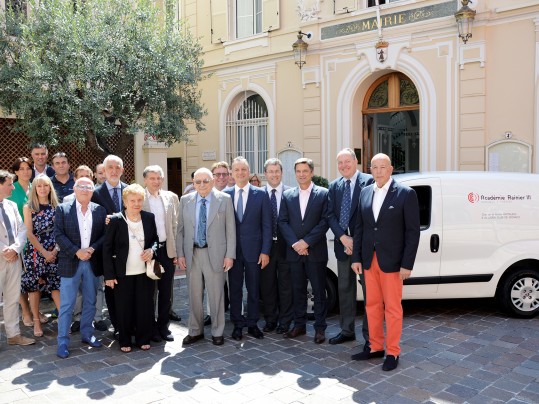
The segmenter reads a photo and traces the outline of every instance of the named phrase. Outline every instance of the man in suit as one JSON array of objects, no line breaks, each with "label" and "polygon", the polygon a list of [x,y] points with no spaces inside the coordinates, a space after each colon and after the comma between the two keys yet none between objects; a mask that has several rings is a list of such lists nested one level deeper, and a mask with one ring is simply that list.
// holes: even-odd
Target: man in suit
[{"label": "man in suit", "polygon": [[[224,189],[233,199],[236,215],[236,259],[233,266],[228,275],[230,298],[230,318],[235,326],[231,337],[238,341],[242,339],[242,329],[247,325],[249,334],[258,339],[263,339],[263,332],[258,328],[259,310],[260,273],[268,265],[272,242],[271,217],[271,210],[268,197],[263,189],[253,186],[249,183],[250,171],[249,164],[244,157],[236,157],[232,164],[232,175],[236,183],[233,187]],[[242,314],[243,289],[244,279],[247,291],[247,319]]]},{"label": "man in suit", "polygon": [[0,284],[0,297],[3,293],[3,314],[7,339],[9,345],[27,345],[34,344],[35,340],[21,335],[19,325],[19,301],[21,286],[21,260],[19,256],[23,249],[26,242],[26,238],[27,230],[22,220],[16,203],[7,199],[11,194],[14,188],[13,183],[13,175],[4,170],[0,170]]},{"label": "man in suit", "polygon": [[313,184],[312,179],[314,172],[314,164],[312,160],[307,158],[300,158],[295,163],[294,167],[297,181],[299,186],[284,192],[279,215],[279,227],[287,245],[287,258],[292,276],[294,311],[294,328],[283,335],[286,338],[295,338],[306,333],[307,307],[307,280],[310,280],[314,298],[315,333],[314,342],[320,344],[325,341],[326,317],[327,312],[326,281],[326,267],[328,259],[326,233],[328,229],[327,216],[327,189]]},{"label": "man in suit", "polygon": [[[351,257],[353,249],[353,238],[360,192],[366,186],[373,182],[372,175],[360,173],[357,169],[358,160],[353,149],[345,148],[338,153],[337,157],[338,169],[342,177],[335,180],[329,185],[328,200],[328,219],[329,225],[335,237],[334,250],[337,261],[338,277],[338,289],[341,332],[336,336],[329,339],[329,344],[339,344],[356,339],[355,330],[356,300],[357,291],[356,276],[351,269]],[[362,331],[365,342],[364,349],[368,349],[369,343],[367,316],[364,314]],[[365,294],[364,284],[361,280],[361,285]]]},{"label": "man in suit", "polygon": [[91,201],[94,185],[91,179],[82,177],[77,180],[74,186],[76,201],[59,205],[56,209],[55,218],[55,239],[60,248],[58,255],[58,274],[61,278],[60,293],[61,304],[58,318],[57,357],[66,358],[70,355],[68,349],[70,339],[69,331],[77,293],[80,287],[83,299],[80,329],[82,342],[96,348],[102,346],[101,342],[93,335],[93,328],[92,324],[96,309],[96,293],[98,281],[98,277],[103,275],[102,260],[102,248],[105,230],[106,210]]},{"label": "man in suit", "polygon": [[169,313],[172,306],[173,286],[176,256],[176,244],[175,240],[177,231],[179,201],[178,197],[175,193],[161,189],[164,177],[164,173],[161,167],[157,165],[153,165],[145,168],[143,172],[144,183],[146,187],[146,196],[143,206],[143,210],[154,213],[159,240],[156,256],[157,260],[163,267],[165,271],[160,280],[156,282],[158,291],[157,306],[157,320],[154,327],[153,340],[158,343],[162,339],[166,341],[173,341],[174,339],[170,333],[168,328],[169,322]]},{"label": "man in suit", "polygon": [[230,196],[213,188],[213,177],[211,171],[206,168],[200,168],[195,172],[194,179],[195,192],[190,193],[181,197],[178,218],[176,245],[179,266],[186,271],[189,287],[189,332],[182,342],[185,346],[203,339],[204,335],[203,310],[203,291],[205,286],[210,306],[211,318],[212,341],[214,345],[223,345],[224,341],[223,333],[225,324],[224,307],[224,289],[225,272],[231,268],[236,255],[236,231],[233,204]]},{"label": "man in suit", "polygon": [[48,152],[47,146],[44,144],[37,143],[31,146],[31,156],[34,163],[33,173],[30,179],[31,183],[35,177],[39,175],[45,175],[50,178],[55,174],[55,170],[47,164]]},{"label": "man in suit", "polygon": [[278,218],[283,192],[290,188],[282,183],[282,162],[276,158],[269,158],[264,165],[264,170],[267,181],[266,190],[270,203],[272,215],[272,244],[269,264],[261,273],[260,290],[263,312],[266,321],[263,332],[271,332],[275,330],[279,334],[287,333],[293,318],[292,283],[289,263],[286,260],[286,243],[278,227]]},{"label": "man in suit", "polygon": [[[128,185],[120,181],[124,170],[123,161],[120,157],[113,155],[108,155],[103,162],[106,179],[104,183],[96,187],[92,197],[92,202],[96,203],[105,208],[107,215],[111,215],[122,211],[122,191]],[[115,339],[118,335],[116,327],[116,314],[114,292],[112,288],[105,288],[105,298],[111,323],[109,330],[113,333]]]},{"label": "man in suit", "polygon": [[[403,281],[409,278],[414,264],[420,237],[419,205],[415,191],[409,187],[398,183],[391,177],[393,169],[390,159],[387,155],[381,153],[374,156],[371,161],[371,170],[375,183],[361,190],[359,210],[356,221],[352,261],[352,269],[359,275],[364,273],[366,292],[366,308],[371,348],[352,356],[353,360],[364,360],[383,357],[387,353],[382,369],[387,372],[396,368],[399,360],[403,313],[401,305]],[[384,352],[384,318],[387,332],[385,340],[386,352]]]}]

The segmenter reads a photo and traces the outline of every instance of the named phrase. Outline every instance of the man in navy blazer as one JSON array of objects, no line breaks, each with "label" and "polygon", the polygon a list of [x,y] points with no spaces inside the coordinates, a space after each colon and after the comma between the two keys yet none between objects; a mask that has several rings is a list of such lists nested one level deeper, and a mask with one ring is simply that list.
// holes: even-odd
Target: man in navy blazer
[{"label": "man in navy blazer", "polygon": [[[360,204],[356,224],[352,261],[352,269],[359,275],[364,273],[366,288],[366,308],[368,319],[371,348],[352,356],[353,360],[364,360],[386,356],[382,369],[387,372],[397,368],[400,352],[400,343],[403,315],[401,300],[402,296],[403,281],[409,278],[414,265],[420,237],[420,225],[418,199],[414,189],[396,182],[391,176],[393,169],[390,159],[387,155],[381,153],[374,156],[371,161],[371,170],[375,183],[363,189],[360,195]],[[386,352],[384,352],[384,318],[387,332],[385,339]]]},{"label": "man in navy blazer", "polygon": [[[120,180],[124,170],[123,161],[120,157],[113,155],[108,155],[103,162],[106,180],[100,185],[96,187],[92,197],[92,202],[96,203],[105,208],[107,215],[111,215],[122,211],[122,191],[127,185]],[[105,298],[112,327],[112,331],[114,338],[118,337],[116,326],[116,312],[114,294],[114,289],[106,287],[104,290]]]},{"label": "man in navy blazer", "polygon": [[[338,277],[338,289],[341,332],[336,336],[329,339],[329,344],[338,344],[356,339],[355,330],[356,300],[357,291],[356,274],[351,270],[354,232],[360,193],[362,189],[373,182],[372,175],[360,173],[357,169],[358,160],[353,149],[345,148],[338,153],[337,157],[338,169],[342,177],[335,180],[329,185],[328,202],[328,219],[329,225],[335,237],[334,250],[337,261]],[[365,341],[364,349],[369,348],[369,337],[366,313],[363,319],[362,333]],[[361,285],[365,296],[364,283],[361,278]]]},{"label": "man in navy blazer", "polygon": [[[263,334],[257,325],[259,317],[259,305],[260,273],[268,264],[272,241],[271,220],[271,210],[269,201],[265,190],[249,184],[250,171],[248,161],[242,156],[234,158],[232,165],[232,174],[237,184],[233,187],[223,190],[232,197],[236,215],[236,258],[233,266],[228,275],[230,299],[230,318],[234,325],[232,336],[235,340],[242,340],[242,328],[247,326],[249,334],[258,339],[263,339]],[[243,289],[244,279],[248,295],[247,300],[247,319],[242,315]]]},{"label": "man in navy blazer", "polygon": [[295,174],[299,186],[284,192],[279,215],[279,227],[287,245],[287,258],[292,276],[294,311],[294,328],[283,335],[286,338],[295,338],[306,333],[307,307],[307,280],[310,280],[314,296],[315,335],[314,342],[318,344],[325,342],[326,316],[327,312],[326,281],[326,268],[328,257],[326,235],[328,229],[327,216],[327,189],[313,184],[314,164],[312,160],[307,158],[300,158],[295,163]]},{"label": "man in navy blazer", "polygon": [[94,337],[92,324],[96,308],[96,293],[98,281],[98,277],[103,275],[102,262],[102,248],[105,230],[106,212],[104,208],[90,201],[95,186],[90,178],[80,177],[75,184],[74,190],[76,198],[75,202],[70,202],[57,206],[55,216],[55,239],[59,247],[57,273],[61,277],[60,294],[61,303],[58,318],[58,340],[57,357],[66,358],[70,355],[68,349],[70,339],[69,332],[74,305],[79,287],[81,291],[83,300],[80,329],[82,342],[94,347],[101,347],[101,342]]}]

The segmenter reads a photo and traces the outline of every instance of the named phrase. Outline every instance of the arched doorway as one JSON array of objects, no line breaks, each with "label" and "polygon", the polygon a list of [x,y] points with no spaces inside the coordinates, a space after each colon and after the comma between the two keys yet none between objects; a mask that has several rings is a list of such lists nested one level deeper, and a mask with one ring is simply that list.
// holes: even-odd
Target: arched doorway
[{"label": "arched doorway", "polygon": [[368,173],[372,156],[378,153],[384,153],[390,156],[394,169],[394,173],[399,173],[419,171],[419,141],[419,96],[416,88],[412,81],[405,75],[401,73],[390,73],[376,80],[367,91],[362,107],[363,121],[363,150],[362,163],[364,171]]}]

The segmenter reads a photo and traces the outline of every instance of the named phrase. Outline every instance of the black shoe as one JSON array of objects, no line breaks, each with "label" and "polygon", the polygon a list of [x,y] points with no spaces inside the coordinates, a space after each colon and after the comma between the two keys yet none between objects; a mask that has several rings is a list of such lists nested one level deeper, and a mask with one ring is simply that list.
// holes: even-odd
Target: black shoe
[{"label": "black shoe", "polygon": [[371,352],[369,348],[369,350],[365,350],[359,353],[352,355],[351,358],[353,360],[367,360],[377,358],[382,358],[386,355],[384,350],[380,351]]},{"label": "black shoe", "polygon": [[324,342],[325,340],[325,332],[323,331],[316,331],[314,339],[314,341],[316,344],[320,344]]},{"label": "black shoe", "polygon": [[162,339],[163,340],[165,341],[170,342],[174,341],[174,337],[170,334],[167,332],[163,332],[165,333],[161,333],[160,335]]},{"label": "black shoe", "polygon": [[240,327],[235,327],[232,333],[232,338],[237,341],[241,340],[242,338],[242,328]]},{"label": "black shoe", "polygon": [[178,322],[181,321],[181,317],[175,312],[172,310],[170,310],[169,313],[169,320],[178,321]]},{"label": "black shoe", "polygon": [[183,340],[183,345],[189,345],[194,343],[204,338],[204,334],[200,334],[196,336],[187,335]]},{"label": "black shoe", "polygon": [[399,359],[399,356],[389,355],[388,354],[383,364],[382,369],[384,371],[391,371],[397,368],[398,363]]},{"label": "black shoe", "polygon": [[263,329],[263,332],[270,332],[274,331],[277,327],[277,324],[273,322],[266,322],[266,323]]},{"label": "black shoe", "polygon": [[162,342],[163,339],[159,333],[154,333],[154,334],[151,339],[151,341],[152,341],[157,343]]},{"label": "black shoe", "polygon": [[275,332],[278,334],[284,334],[288,332],[289,330],[289,326],[280,325],[276,328]]},{"label": "black shoe", "polygon": [[338,344],[345,343],[343,342],[353,341],[356,339],[355,335],[349,335],[351,336],[344,335],[342,332],[337,335],[337,336],[330,338],[328,342],[333,345]]},{"label": "black shoe", "polygon": [[283,337],[286,338],[295,338],[299,336],[307,334],[306,333],[306,327],[294,327],[293,329],[285,333],[284,333]]},{"label": "black shoe", "polygon": [[74,321],[71,325],[70,329],[71,333],[76,333],[80,331],[80,321]]},{"label": "black shoe", "polygon": [[221,336],[218,337],[212,336],[212,343],[215,345],[219,346],[224,344],[224,338],[225,337]]},{"label": "black shoe", "polygon": [[206,315],[204,318],[204,326],[208,326],[211,325],[211,317],[210,315]]},{"label": "black shoe", "polygon": [[252,326],[254,327],[248,327],[248,334],[252,336],[257,339],[263,339],[264,337],[263,333],[262,332],[257,326]]},{"label": "black shoe", "polygon": [[99,331],[107,331],[108,329],[108,327],[105,322],[106,321],[100,320],[96,322],[94,320],[94,328]]}]

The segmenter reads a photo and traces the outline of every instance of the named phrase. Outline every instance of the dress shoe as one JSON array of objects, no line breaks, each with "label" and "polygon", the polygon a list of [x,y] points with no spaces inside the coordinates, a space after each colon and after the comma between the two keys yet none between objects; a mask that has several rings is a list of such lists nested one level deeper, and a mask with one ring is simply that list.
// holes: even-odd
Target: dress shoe
[{"label": "dress shoe", "polygon": [[81,339],[82,343],[88,344],[90,346],[96,348],[98,348],[102,346],[102,343],[94,336],[92,336],[88,339],[84,339],[86,338]]},{"label": "dress shoe", "polygon": [[211,317],[210,315],[206,315],[204,318],[204,326],[208,326],[211,325]]},{"label": "dress shoe", "polygon": [[367,360],[377,358],[382,358],[386,355],[384,350],[371,352],[370,349],[369,350],[365,350],[359,353],[352,355],[351,358],[353,360]]},{"label": "dress shoe", "polygon": [[219,346],[224,344],[224,337],[222,336],[217,336],[219,337],[213,336],[212,335],[212,340],[213,344]]},{"label": "dress shoe", "polygon": [[7,339],[8,344],[11,345],[16,345],[25,346],[35,344],[36,341],[34,339],[25,337],[19,334],[13,337]]},{"label": "dress shoe", "polygon": [[263,332],[272,332],[277,328],[277,324],[273,322],[266,322],[266,323],[263,329]]},{"label": "dress shoe", "polygon": [[316,331],[314,339],[314,341],[316,344],[320,344],[324,342],[326,338],[325,337],[325,332],[323,331]]},{"label": "dress shoe", "polygon": [[263,333],[262,332],[257,326],[252,326],[254,327],[248,327],[248,334],[252,336],[257,339],[263,339],[264,337]]},{"label": "dress shoe", "polygon": [[69,356],[69,352],[67,348],[67,345],[63,344],[62,344],[58,346],[57,351],[57,356],[63,359],[67,358]]},{"label": "dress shoe", "polygon": [[75,321],[71,324],[70,328],[71,334],[76,333],[80,331],[80,321]]},{"label": "dress shoe", "polygon": [[160,334],[161,338],[165,341],[170,342],[174,341],[174,337],[166,332]]},{"label": "dress shoe", "polygon": [[162,342],[163,339],[162,338],[160,334],[158,333],[154,333],[151,339],[151,341],[155,342],[157,343]]},{"label": "dress shoe", "polygon": [[284,334],[288,332],[289,330],[289,326],[281,325],[280,325],[276,328],[275,332],[278,334]]},{"label": "dress shoe", "polygon": [[169,313],[169,319],[175,321],[181,321],[181,317],[175,312],[172,310],[170,310]]},{"label": "dress shoe", "polygon": [[295,338],[299,336],[307,334],[306,333],[306,328],[304,327],[294,327],[293,329],[285,333],[284,333],[283,337],[286,338]]},{"label": "dress shoe", "polygon": [[398,367],[399,356],[389,355],[388,354],[383,364],[382,369],[384,371],[391,371]]},{"label": "dress shoe", "polygon": [[183,340],[183,345],[189,345],[194,343],[204,338],[204,334],[200,334],[196,336],[187,335]]},{"label": "dress shoe", "polygon": [[328,342],[333,345],[339,344],[350,341],[354,341],[356,339],[355,335],[349,335],[351,336],[344,335],[342,332],[337,335],[337,336],[330,338]]},{"label": "dress shoe", "polygon": [[99,331],[107,331],[108,328],[105,322],[106,321],[100,320],[96,322],[94,320],[94,328]]},{"label": "dress shoe", "polygon": [[242,338],[242,328],[240,327],[235,327],[232,333],[232,338],[237,341],[241,340]]}]

